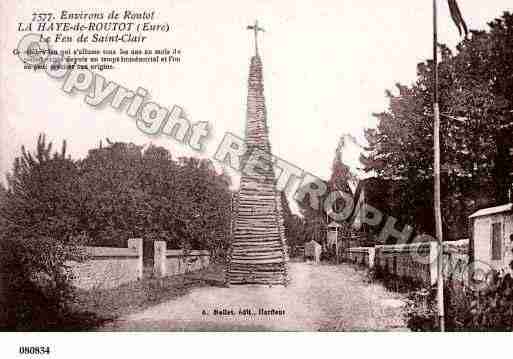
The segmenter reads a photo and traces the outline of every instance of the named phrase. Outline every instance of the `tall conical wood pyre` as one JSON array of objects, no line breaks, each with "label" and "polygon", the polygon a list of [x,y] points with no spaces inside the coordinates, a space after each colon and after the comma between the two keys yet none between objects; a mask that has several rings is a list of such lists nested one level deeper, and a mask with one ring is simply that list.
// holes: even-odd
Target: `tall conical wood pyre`
[{"label": "tall conical wood pyre", "polygon": [[248,84],[247,111],[247,118],[245,138],[248,153],[259,154],[260,159],[258,169],[254,171],[243,171],[239,193],[235,201],[233,212],[234,219],[232,240],[227,269],[227,284],[247,284],[286,285],[288,281],[287,265],[288,261],[280,195],[276,189],[274,169],[264,164],[271,163],[271,149],[268,133],[265,100],[263,92],[262,69],[262,63],[257,51],[251,60]]}]

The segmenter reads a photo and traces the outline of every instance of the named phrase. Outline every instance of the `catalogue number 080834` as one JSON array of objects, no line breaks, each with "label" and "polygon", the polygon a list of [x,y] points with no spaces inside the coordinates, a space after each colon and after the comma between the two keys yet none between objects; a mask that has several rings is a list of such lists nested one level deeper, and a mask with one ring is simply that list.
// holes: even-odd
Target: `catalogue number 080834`
[{"label": "catalogue number 080834", "polygon": [[48,346],[20,346],[19,349],[19,353],[23,355],[49,355],[50,353],[50,347]]}]

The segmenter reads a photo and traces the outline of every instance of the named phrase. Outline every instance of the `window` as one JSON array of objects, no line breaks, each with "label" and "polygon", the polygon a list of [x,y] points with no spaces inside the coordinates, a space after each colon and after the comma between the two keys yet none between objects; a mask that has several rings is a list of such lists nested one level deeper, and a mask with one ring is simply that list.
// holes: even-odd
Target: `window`
[{"label": "window", "polygon": [[492,226],[492,260],[501,260],[502,258],[502,242],[501,227],[501,223],[493,223]]}]

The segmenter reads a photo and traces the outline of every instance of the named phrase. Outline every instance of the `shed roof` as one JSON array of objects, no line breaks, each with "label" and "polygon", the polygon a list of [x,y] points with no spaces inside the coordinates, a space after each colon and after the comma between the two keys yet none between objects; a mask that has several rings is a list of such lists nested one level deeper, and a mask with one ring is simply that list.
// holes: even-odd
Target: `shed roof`
[{"label": "shed roof", "polygon": [[506,212],[512,211],[513,209],[513,203],[509,203],[509,204],[493,207],[482,209],[469,216],[469,218],[473,218],[491,215]]}]

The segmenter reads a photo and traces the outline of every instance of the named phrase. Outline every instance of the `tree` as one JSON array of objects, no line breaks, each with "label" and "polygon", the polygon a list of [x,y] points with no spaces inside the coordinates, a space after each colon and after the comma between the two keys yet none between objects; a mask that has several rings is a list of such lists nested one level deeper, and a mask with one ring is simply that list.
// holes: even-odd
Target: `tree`
[{"label": "tree", "polygon": [[60,151],[52,153],[52,143],[47,143],[45,135],[39,135],[36,150],[33,154],[22,147],[22,154],[15,159],[13,170],[7,177],[8,186],[5,195],[4,205],[1,209],[1,216],[6,223],[6,231],[11,234],[24,235],[39,235],[53,238],[64,243],[70,241],[72,237],[78,234],[78,224],[77,209],[79,205],[77,196],[78,188],[78,171],[75,163],[66,156],[66,142],[64,142]]},{"label": "tree", "polygon": [[292,248],[303,245],[305,240],[304,225],[303,221],[301,217],[292,213],[290,209],[289,202],[285,192],[281,192],[280,196],[282,205],[284,225],[285,231],[285,236],[287,240],[287,244]]},{"label": "tree", "polygon": [[46,329],[60,326],[63,320],[71,316],[68,304],[73,292],[70,282],[72,273],[66,263],[71,260],[80,261],[86,258],[78,244],[126,247],[127,238],[140,237],[150,240],[165,240],[170,248],[211,250],[214,257],[228,248],[231,192],[229,178],[223,173],[217,174],[211,161],[180,157],[176,162],[167,149],[150,145],[146,150],[134,144],[108,141],[108,146],[91,150],[83,160],[74,161],[67,156],[65,141],[60,152],[52,152],[52,146],[42,134],[38,139],[35,153],[29,152],[23,146],[21,156],[16,158],[12,171],[9,175],[7,189],[0,185],[0,224],[5,224],[0,232],[0,273],[1,289],[7,288],[0,297],[2,308],[7,315],[0,318],[0,328]]},{"label": "tree", "polygon": [[[512,66],[508,59],[513,53],[513,16],[506,12],[501,19],[497,19],[490,23],[490,32],[477,31],[459,45],[455,54],[441,44],[442,60],[439,68],[440,76],[442,127],[442,198],[444,231],[451,239],[466,235],[466,218],[470,212],[478,208],[502,203],[506,200],[508,188],[512,178],[505,164],[512,162],[506,150],[511,144],[505,138],[511,138],[511,129],[507,135],[500,131],[513,122],[511,90],[513,86]],[[377,128],[366,130],[370,154],[362,158],[367,170],[375,172],[380,179],[396,181],[401,184],[400,209],[394,216],[416,226],[422,231],[433,233],[432,212],[433,151],[432,120],[432,62],[428,61],[418,65],[417,81],[410,86],[397,85],[397,93],[387,92],[390,102],[389,110],[375,115],[378,121]]]},{"label": "tree", "polygon": [[68,304],[73,292],[70,283],[72,274],[66,264],[69,260],[82,260],[84,256],[75,244],[78,225],[76,193],[78,172],[74,162],[66,156],[66,143],[64,142],[61,151],[52,153],[52,143],[47,143],[44,135],[39,135],[36,150],[33,154],[22,147],[22,155],[15,160],[12,172],[8,175],[7,188],[1,188],[0,214],[1,222],[5,225],[0,233],[0,277],[2,289],[1,305],[4,316],[0,318],[0,328],[12,330],[39,330],[57,328],[71,316]]},{"label": "tree", "polygon": [[128,237],[140,237],[150,240],[165,240],[170,248],[212,249],[222,246],[218,241],[228,242],[229,214],[231,197],[229,178],[224,174],[217,174],[211,161],[189,158],[181,158],[175,161],[167,149],[151,145],[144,151],[139,145],[120,143],[112,143],[108,146],[90,151],[86,159],[81,162],[82,194],[86,209],[87,231],[97,244],[106,245],[124,245]]},{"label": "tree", "polygon": [[[297,193],[306,193],[300,201],[297,197],[296,200],[302,217],[303,227],[304,242],[314,240],[321,244],[326,242],[326,234],[327,224],[326,213],[324,209],[324,204],[328,195],[327,193],[321,196],[315,201],[311,201],[310,195],[308,189],[310,186],[314,187],[318,186],[326,188],[328,187],[328,183],[324,181],[320,180],[319,181],[311,184],[306,184],[304,188],[300,188]],[[315,208],[315,204],[317,201],[317,208]]]},{"label": "tree", "polygon": [[148,226],[146,219],[152,209],[148,207],[148,198],[141,185],[141,179],[144,172],[142,152],[142,147],[131,143],[109,142],[108,146],[90,150],[86,158],[79,161],[80,175],[80,195],[82,225],[93,245],[114,246],[126,247],[126,239],[131,238],[141,237]]},{"label": "tree", "polygon": [[182,196],[182,204],[178,218],[181,222],[182,234],[194,248],[209,248],[220,246],[214,243],[221,238],[227,243],[229,239],[230,217],[231,202],[230,179],[224,174],[217,174],[211,161],[191,158],[180,158],[179,180],[177,184],[176,191]]},{"label": "tree", "polygon": [[[339,231],[344,235],[348,235],[354,232],[351,221],[352,219],[352,213],[344,220],[334,220],[330,215],[331,212],[340,213],[348,205],[342,196],[338,196],[332,205],[331,209],[325,208],[326,203],[329,203],[328,198],[331,202],[331,198],[327,197],[334,193],[344,193],[354,198],[355,194],[350,184],[356,184],[357,179],[348,166],[343,163],[343,151],[345,147],[345,136],[342,136],[335,152],[331,173],[329,181],[321,181],[318,183],[314,183],[313,186],[320,186],[327,189],[326,193],[318,198],[319,202],[318,208],[313,208],[308,192],[301,189],[297,192],[305,192],[306,194],[301,201],[297,202],[303,217],[302,223],[303,227],[303,235],[306,241],[314,239],[321,244],[326,243],[328,225],[332,222],[337,222],[340,226]],[[307,184],[306,188],[313,185]]]}]

